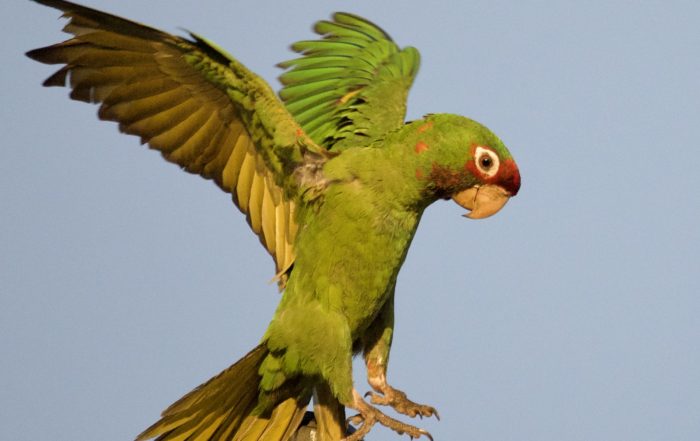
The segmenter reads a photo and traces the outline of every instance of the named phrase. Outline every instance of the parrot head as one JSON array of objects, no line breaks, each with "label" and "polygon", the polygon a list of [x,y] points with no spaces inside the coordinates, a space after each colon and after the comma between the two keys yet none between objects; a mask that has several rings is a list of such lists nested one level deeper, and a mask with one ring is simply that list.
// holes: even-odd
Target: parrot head
[{"label": "parrot head", "polygon": [[520,177],[519,170],[510,153],[501,140],[486,127],[472,120],[456,115],[439,114],[429,116],[418,122],[418,140],[414,148],[416,154],[423,157],[416,171],[416,178],[427,181],[427,188],[436,198],[453,199],[458,205],[470,211],[463,216],[473,219],[486,218],[498,212],[510,198],[518,193],[520,186]]}]

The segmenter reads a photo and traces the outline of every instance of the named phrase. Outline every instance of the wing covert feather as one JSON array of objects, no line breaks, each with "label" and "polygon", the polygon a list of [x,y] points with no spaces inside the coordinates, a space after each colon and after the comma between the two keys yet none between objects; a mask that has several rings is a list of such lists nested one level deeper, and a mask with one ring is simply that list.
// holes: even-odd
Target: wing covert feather
[{"label": "wing covert feather", "polygon": [[[305,162],[309,154],[321,159],[326,152],[306,135],[265,82],[211,43],[191,33],[192,41],[108,14],[61,0],[34,0],[39,3],[59,9],[68,21],[63,31],[74,35],[67,41],[28,52],[28,56],[43,63],[64,65],[44,82],[44,86],[69,86],[71,99],[100,104],[98,118],[117,122],[122,132],[139,136],[142,142],[159,151],[167,161],[176,163],[187,171],[212,180],[225,191],[231,193],[238,208],[245,213],[251,227],[275,261],[278,275],[284,273],[294,261],[293,243],[297,229],[294,214],[299,188],[291,170]],[[280,286],[286,281],[282,274]]]}]

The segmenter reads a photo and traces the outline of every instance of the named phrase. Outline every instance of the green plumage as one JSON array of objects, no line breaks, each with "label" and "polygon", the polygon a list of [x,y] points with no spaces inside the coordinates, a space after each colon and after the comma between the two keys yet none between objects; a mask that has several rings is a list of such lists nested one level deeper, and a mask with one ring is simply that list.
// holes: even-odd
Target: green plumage
[{"label": "green plumage", "polygon": [[395,281],[424,210],[437,199],[453,198],[476,218],[493,215],[520,187],[519,171],[504,144],[484,126],[461,116],[438,114],[404,125],[407,94],[419,67],[419,53],[413,48],[400,49],[383,30],[365,19],[341,12],[313,27],[322,39],[295,43],[292,47],[301,57],[279,64],[288,70],[280,77],[283,86],[278,99],[267,84],[227,53],[198,35],[182,38],[62,0],[34,0],[63,11],[69,21],[64,30],[75,36],[68,41],[28,52],[28,56],[44,63],[63,65],[44,85],[71,87],[71,98],[99,104],[99,118],[117,122],[121,131],[136,136],[187,171],[212,180],[232,198],[274,260],[283,298],[259,346],[225,371],[188,394],[164,411],[162,418],[139,436],[138,440],[289,440],[294,434],[313,395],[319,437],[325,441],[339,439],[344,433],[344,407],[360,412],[362,426],[348,440],[357,441],[377,422],[415,438],[428,433],[390,418],[364,401],[352,384],[352,356],[364,352],[373,404],[388,405],[407,416],[431,416],[436,409],[409,401],[403,393],[387,384],[386,373],[393,332]]},{"label": "green plumage", "polygon": [[278,64],[289,70],[280,76],[283,87],[279,94],[288,108],[313,140],[329,149],[337,150],[360,145],[367,145],[369,140],[378,138],[402,124],[408,91],[418,70],[420,59],[417,49],[411,48],[400,49],[382,29],[362,18],[348,13],[335,13],[332,22],[320,21],[313,28],[324,39],[311,41],[301,41],[291,45],[294,51],[301,53],[303,57]]}]

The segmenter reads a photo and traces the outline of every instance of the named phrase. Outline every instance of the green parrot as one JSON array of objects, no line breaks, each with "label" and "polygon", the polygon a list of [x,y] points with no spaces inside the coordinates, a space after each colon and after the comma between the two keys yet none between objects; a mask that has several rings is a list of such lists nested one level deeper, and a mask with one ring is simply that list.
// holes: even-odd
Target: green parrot
[{"label": "green parrot", "polygon": [[[378,406],[388,406],[409,417],[438,415],[433,407],[416,403],[387,383],[387,368],[394,324],[393,304],[397,276],[424,210],[436,200],[451,198],[468,211],[467,218],[482,218],[494,214],[520,189],[519,169],[501,140],[482,124],[454,114],[430,114],[420,120],[404,123],[407,94],[420,65],[416,48],[399,48],[381,28],[358,16],[341,12],[313,27],[320,40],[298,42],[291,47],[301,57],[279,64],[287,70],[280,77],[283,87],[277,97],[269,85],[220,48],[197,34],[181,37],[63,0],[34,0],[62,11],[68,22],[63,31],[73,35],[69,40],[26,53],[35,61],[63,65],[43,83],[47,86],[69,86],[71,99],[99,104],[98,118],[117,122],[121,131],[135,136],[187,171],[212,180],[231,197],[274,260],[282,299],[261,341],[247,355],[167,408],[158,421],[138,436],[137,440],[287,440],[293,437],[313,397],[318,439],[358,441],[377,423],[416,438],[430,433],[386,415]],[[352,384],[352,357],[363,353],[368,381],[373,391],[363,397]],[[357,412],[350,420],[358,426],[354,433],[346,434],[345,409]]]}]

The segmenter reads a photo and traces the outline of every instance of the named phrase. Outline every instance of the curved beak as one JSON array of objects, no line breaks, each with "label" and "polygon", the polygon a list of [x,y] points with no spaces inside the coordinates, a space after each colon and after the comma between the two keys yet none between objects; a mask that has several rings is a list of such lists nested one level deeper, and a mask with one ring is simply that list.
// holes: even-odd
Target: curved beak
[{"label": "curved beak", "polygon": [[488,217],[498,212],[506,203],[512,195],[502,187],[497,185],[487,184],[489,185],[476,186],[462,191],[453,196],[453,200],[462,207],[471,211],[463,216],[473,219],[480,219]]}]

